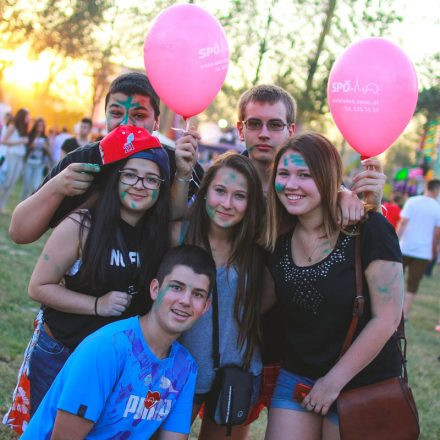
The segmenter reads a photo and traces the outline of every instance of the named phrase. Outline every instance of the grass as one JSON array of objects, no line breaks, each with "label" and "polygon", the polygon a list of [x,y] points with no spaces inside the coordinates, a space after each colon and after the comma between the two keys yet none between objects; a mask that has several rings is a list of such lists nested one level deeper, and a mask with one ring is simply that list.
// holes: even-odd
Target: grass
[{"label": "grass", "polygon": [[[9,406],[11,393],[15,385],[17,372],[21,362],[23,352],[32,333],[33,319],[38,309],[37,304],[28,299],[27,285],[34,265],[41,251],[46,237],[31,245],[16,245],[10,239],[7,232],[10,219],[10,215],[0,215],[0,420]],[[440,348],[440,334],[433,331],[439,317],[439,307],[438,286],[440,282],[440,271],[437,267],[432,278],[425,278],[422,282],[419,294],[414,305],[413,314],[406,330],[408,342],[408,366],[410,381],[418,406],[422,433],[420,439],[425,440],[436,440],[440,431],[440,401],[439,397],[440,385],[439,364]],[[259,440],[264,438],[266,418],[265,412],[252,426],[249,440]],[[10,429],[0,425],[0,440],[10,440],[18,438]],[[18,200],[19,188],[15,190],[9,204],[10,211]],[[195,423],[190,439],[196,439],[199,423]]]}]

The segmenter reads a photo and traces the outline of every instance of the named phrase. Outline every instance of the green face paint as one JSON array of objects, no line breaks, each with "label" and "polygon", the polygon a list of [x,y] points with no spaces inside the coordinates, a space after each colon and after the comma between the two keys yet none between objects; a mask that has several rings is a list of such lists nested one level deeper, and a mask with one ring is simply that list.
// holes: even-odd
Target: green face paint
[{"label": "green face paint", "polygon": [[290,163],[291,163],[299,167],[308,167],[302,156],[298,154],[290,154],[289,157]]},{"label": "green face paint", "polygon": [[285,185],[284,184],[275,182],[275,191],[278,193],[282,192],[285,188]]},{"label": "green face paint", "polygon": [[131,202],[130,206],[131,206],[132,209],[136,209],[137,208],[137,204],[135,202]]},{"label": "green face paint", "polygon": [[124,107],[125,111],[125,113],[124,117],[121,122],[121,125],[125,125],[128,123],[129,115],[129,110],[133,108],[139,107],[139,103],[135,101],[133,103],[132,100],[132,96],[128,96],[126,100],[125,101],[119,100],[117,100],[117,103],[123,107]]},{"label": "green face paint", "polygon": [[155,203],[157,199],[159,194],[159,190],[152,190],[152,202]]},{"label": "green face paint", "polygon": [[167,292],[169,288],[169,284],[166,284],[163,288],[158,291],[158,294],[154,304],[155,307],[160,307]]},{"label": "green face paint", "polygon": [[123,200],[127,195],[127,192],[126,191],[122,191],[120,194],[120,196]]},{"label": "green face paint", "polygon": [[216,215],[215,210],[215,208],[214,208],[207,203],[206,206],[207,213],[210,219],[214,220]]}]

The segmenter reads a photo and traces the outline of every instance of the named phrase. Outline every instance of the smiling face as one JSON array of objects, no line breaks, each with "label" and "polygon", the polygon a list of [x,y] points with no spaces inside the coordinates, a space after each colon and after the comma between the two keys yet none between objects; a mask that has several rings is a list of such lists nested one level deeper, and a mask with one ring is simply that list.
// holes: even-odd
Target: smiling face
[{"label": "smiling face", "polygon": [[183,265],[175,265],[170,274],[166,275],[160,286],[157,278],[151,282],[150,289],[151,296],[154,301],[153,311],[160,326],[168,333],[173,335],[177,335],[190,328],[200,316],[201,316],[208,310],[210,305],[209,292],[210,281],[207,275],[197,273],[190,267]]},{"label": "smiling face", "polygon": [[[245,142],[247,151],[249,152],[249,157],[254,161],[269,165],[273,162],[276,153],[280,147],[284,145],[289,138],[293,133],[295,128],[295,124],[287,125],[280,131],[271,131],[267,129],[267,121],[280,121],[286,125],[287,113],[285,105],[281,100],[274,103],[251,101],[246,106],[244,115],[245,117],[243,122],[238,122],[237,126],[241,140]],[[250,119],[256,119],[261,120],[264,124],[260,130],[250,130],[245,126],[244,122]]]},{"label": "smiling face", "polygon": [[275,189],[278,198],[289,214],[294,215],[308,215],[314,212],[321,210],[321,197],[319,191],[307,165],[302,155],[296,151],[292,150],[287,150],[281,157],[276,170],[275,183]]},{"label": "smiling face", "polygon": [[159,117],[155,118],[154,110],[149,97],[137,94],[129,95],[119,92],[117,93],[112,93],[109,97],[106,109],[106,122],[107,130],[110,131],[120,125],[131,125],[141,127],[151,132],[158,129]]},{"label": "smiling face", "polygon": [[[143,216],[145,212],[155,204],[159,196],[160,189],[154,190],[144,188],[143,183],[139,180],[133,187],[122,182],[123,178],[120,174],[118,188],[121,207],[121,218],[130,224],[135,225],[139,219]],[[146,159],[138,158],[133,158],[128,160],[120,171],[126,173],[144,178],[160,178],[160,169],[156,163]]]},{"label": "smiling face", "polygon": [[229,167],[225,167],[219,169],[210,184],[207,191],[206,198],[206,211],[211,221],[211,225],[221,228],[229,228],[238,224],[242,221],[246,211],[248,203],[248,185],[245,177],[237,171]]}]

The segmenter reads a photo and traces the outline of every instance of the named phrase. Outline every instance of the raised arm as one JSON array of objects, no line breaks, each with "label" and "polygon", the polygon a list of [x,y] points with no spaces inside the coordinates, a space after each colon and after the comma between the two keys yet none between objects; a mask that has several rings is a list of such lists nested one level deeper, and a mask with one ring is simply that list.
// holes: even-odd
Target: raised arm
[{"label": "raised arm", "polygon": [[198,142],[200,139],[200,135],[196,131],[191,129],[176,141],[175,149],[176,173],[171,190],[171,218],[174,220],[182,219],[187,213],[188,209],[188,194],[189,186],[192,176],[193,169],[197,161],[197,154]]},{"label": "raised arm", "polygon": [[94,423],[89,420],[59,409],[57,413],[51,437],[51,440],[83,440],[93,427]]},{"label": "raised arm", "polygon": [[303,400],[303,406],[307,407],[311,403],[315,404],[315,412],[325,415],[345,385],[377,356],[385,344],[395,331],[398,326],[402,316],[403,296],[403,271],[401,263],[381,260],[371,262],[365,272],[370,294],[372,317],[344,355],[327,374],[316,382],[308,396]]},{"label": "raised arm", "polygon": [[93,173],[99,172],[100,169],[98,165],[83,163],[72,163],[45,183],[39,190],[16,206],[12,215],[9,231],[12,240],[19,244],[24,244],[33,242],[40,238],[49,228],[49,224],[53,216],[65,197],[79,195],[85,193],[90,186],[93,180]]},{"label": "raised arm", "polygon": [[92,315],[108,316],[120,316],[130,304],[131,297],[126,292],[112,291],[101,297],[97,300],[95,309],[96,296],[75,292],[64,287],[60,283],[66,273],[78,258],[79,240],[79,227],[80,215],[76,212],[64,220],[56,227],[47,242],[32,274],[29,286],[29,295],[31,299],[60,311],[79,314]]}]

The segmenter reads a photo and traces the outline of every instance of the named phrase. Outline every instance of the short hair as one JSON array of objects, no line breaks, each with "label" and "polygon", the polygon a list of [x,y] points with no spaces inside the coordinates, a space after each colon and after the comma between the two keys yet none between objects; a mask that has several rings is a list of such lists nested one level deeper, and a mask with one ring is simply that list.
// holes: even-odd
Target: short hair
[{"label": "short hair", "polygon": [[431,179],[427,184],[427,190],[430,191],[436,191],[439,187],[440,189],[440,180],[436,179]]},{"label": "short hair", "polygon": [[239,101],[238,108],[238,115],[239,121],[244,121],[247,104],[251,102],[258,102],[274,104],[280,101],[286,106],[286,121],[289,125],[295,122],[297,107],[296,102],[292,96],[285,90],[279,86],[271,85],[259,85],[253,87],[242,94]]},{"label": "short hair", "polygon": [[81,119],[81,123],[83,123],[87,124],[91,126],[93,125],[92,119],[87,117],[85,117]]},{"label": "short hair", "polygon": [[131,72],[129,73],[123,74],[114,79],[105,98],[105,110],[107,107],[110,95],[116,93],[122,93],[129,95],[137,94],[149,97],[154,111],[155,119],[160,115],[160,101],[159,97],[153,88],[149,80],[145,74],[137,72]]},{"label": "short hair", "polygon": [[186,244],[169,249],[162,259],[156,277],[160,285],[161,285],[166,276],[171,273],[175,266],[181,265],[191,268],[196,274],[209,276],[209,291],[212,289],[216,280],[216,267],[212,256],[199,246]]}]

